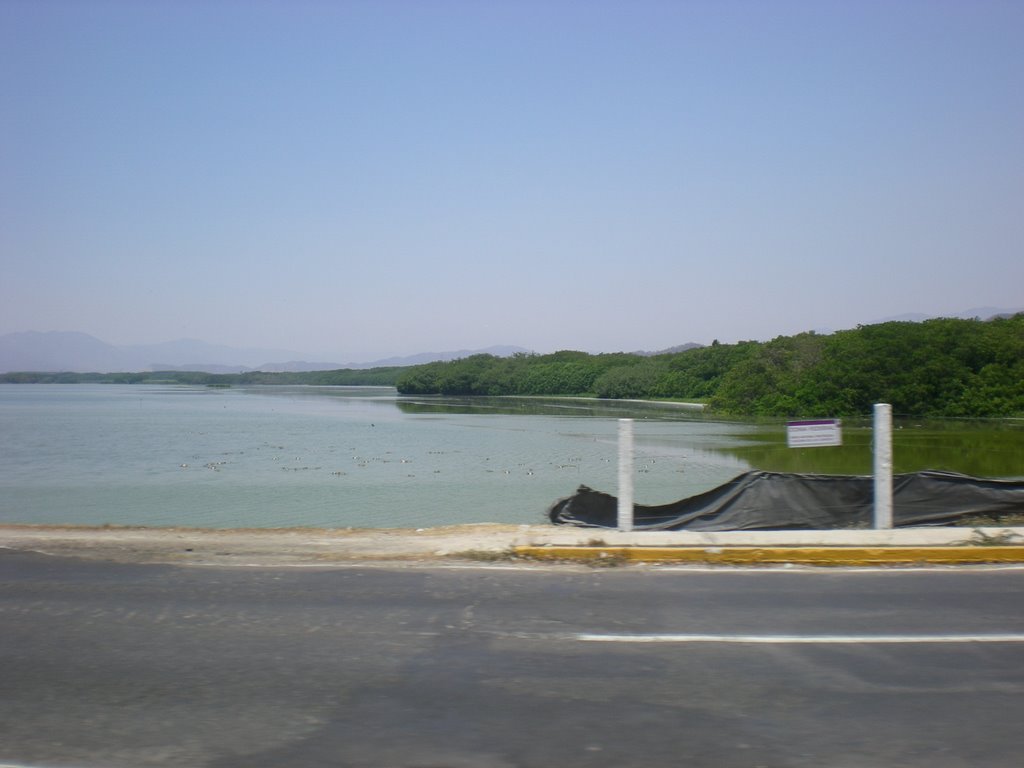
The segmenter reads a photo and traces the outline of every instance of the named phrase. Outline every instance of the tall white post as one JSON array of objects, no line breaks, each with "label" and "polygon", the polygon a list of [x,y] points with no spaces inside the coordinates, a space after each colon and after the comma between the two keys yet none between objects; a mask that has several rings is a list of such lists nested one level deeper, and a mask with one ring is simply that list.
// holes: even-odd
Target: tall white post
[{"label": "tall white post", "polygon": [[617,513],[619,530],[626,531],[633,530],[633,423],[633,419],[623,418],[619,420],[618,439],[618,500]]},{"label": "tall white post", "polygon": [[893,528],[892,445],[892,412],[890,404],[880,403],[874,405],[874,451],[873,460],[874,482],[874,529],[889,529]]}]

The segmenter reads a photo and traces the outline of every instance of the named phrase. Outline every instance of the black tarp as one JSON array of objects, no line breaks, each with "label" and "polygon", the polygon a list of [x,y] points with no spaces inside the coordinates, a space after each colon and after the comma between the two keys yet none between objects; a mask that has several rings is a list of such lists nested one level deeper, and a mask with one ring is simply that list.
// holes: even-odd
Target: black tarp
[{"label": "black tarp", "polygon": [[[749,471],[710,491],[669,504],[657,506],[634,505],[634,529],[713,531],[783,529],[831,529],[871,527],[873,516],[874,479],[869,476],[833,476]],[[981,479],[949,472],[925,471],[893,476],[893,526],[945,525],[967,515],[998,515],[1024,512],[1024,481]],[[607,528],[617,527],[617,497],[581,485],[574,496],[557,501],[548,512],[552,523]]]}]

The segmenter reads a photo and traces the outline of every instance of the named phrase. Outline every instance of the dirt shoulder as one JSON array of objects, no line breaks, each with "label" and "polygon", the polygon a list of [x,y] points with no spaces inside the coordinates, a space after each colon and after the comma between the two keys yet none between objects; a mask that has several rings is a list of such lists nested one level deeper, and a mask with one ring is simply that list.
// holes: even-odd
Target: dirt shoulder
[{"label": "dirt shoulder", "polygon": [[209,565],[328,565],[346,562],[409,562],[451,559],[463,554],[481,559],[508,551],[513,545],[530,539],[539,531],[549,530],[548,526],[527,526],[492,524],[474,524],[420,529],[211,529],[8,525],[0,527],[0,548],[116,562]]}]

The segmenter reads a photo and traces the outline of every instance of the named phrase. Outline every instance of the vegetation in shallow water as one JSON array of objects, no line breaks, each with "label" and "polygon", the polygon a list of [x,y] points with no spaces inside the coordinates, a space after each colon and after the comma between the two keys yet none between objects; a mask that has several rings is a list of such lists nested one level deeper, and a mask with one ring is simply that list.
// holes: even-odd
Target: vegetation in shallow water
[{"label": "vegetation in shallow water", "polygon": [[[926,470],[952,471],[982,477],[1024,477],[1024,424],[1003,421],[951,420],[915,420],[897,419],[893,432],[893,469],[897,474]],[[843,445],[830,447],[792,448],[787,447],[784,424],[748,434],[743,444],[720,446],[717,450],[747,462],[753,467],[766,471],[850,475],[868,475],[873,472],[872,431],[870,420],[845,422],[842,429]]]}]

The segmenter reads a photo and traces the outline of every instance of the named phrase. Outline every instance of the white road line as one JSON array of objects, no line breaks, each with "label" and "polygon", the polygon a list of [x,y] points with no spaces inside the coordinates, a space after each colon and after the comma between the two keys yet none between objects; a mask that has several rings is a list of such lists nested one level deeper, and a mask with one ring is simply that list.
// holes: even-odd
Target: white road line
[{"label": "white road line", "polygon": [[571,637],[576,640],[586,642],[650,643],[723,643],[746,644],[906,644],[929,643],[1024,643],[1024,634],[944,635],[738,635],[670,634],[603,634],[579,633]]}]

